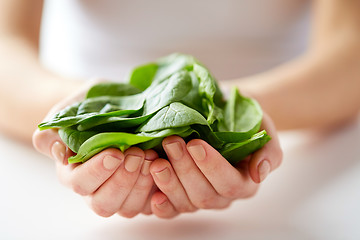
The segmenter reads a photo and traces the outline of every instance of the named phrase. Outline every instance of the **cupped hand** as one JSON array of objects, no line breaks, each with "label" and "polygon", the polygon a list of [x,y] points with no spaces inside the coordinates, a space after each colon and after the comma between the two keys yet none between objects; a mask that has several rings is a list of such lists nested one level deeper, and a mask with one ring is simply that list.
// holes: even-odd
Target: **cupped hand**
[{"label": "cupped hand", "polygon": [[163,146],[168,157],[169,161],[162,159],[157,159],[150,165],[150,171],[159,190],[152,195],[151,202],[151,208],[153,213],[159,217],[164,218],[171,218],[181,213],[196,211],[198,209],[220,209],[228,207],[234,200],[253,196],[257,191],[260,182],[264,180],[268,174],[279,166],[282,160],[282,153],[274,125],[269,117],[265,113],[261,128],[265,129],[272,138],[264,147],[254,153],[246,159],[240,162],[237,166],[233,166],[216,150],[203,140],[196,139],[192,140],[186,144],[182,138],[175,136],[167,137],[163,142]]},{"label": "cupped hand", "polygon": [[[106,217],[110,216],[116,213],[128,218],[133,217],[139,213],[151,214],[151,210],[149,198],[155,186],[151,175],[149,169],[151,162],[159,157],[154,150],[148,150],[144,151],[135,147],[131,147],[123,153],[118,149],[107,149],[94,156],[83,164],[68,164],[67,159],[75,154],[64,144],[58,134],[57,129],[49,129],[42,131],[36,130],[33,136],[33,143],[36,149],[43,154],[55,160],[57,174],[60,182],[69,187],[75,192],[83,196],[86,201],[96,214]],[[76,94],[66,99],[55,106],[49,112],[48,117],[65,107],[76,101],[83,99],[90,85],[87,85]]]}]

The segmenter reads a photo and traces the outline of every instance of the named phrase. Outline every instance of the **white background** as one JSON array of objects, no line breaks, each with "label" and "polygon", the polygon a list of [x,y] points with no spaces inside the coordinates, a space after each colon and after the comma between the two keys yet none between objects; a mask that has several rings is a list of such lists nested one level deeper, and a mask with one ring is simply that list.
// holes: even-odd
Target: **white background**
[{"label": "white background", "polygon": [[25,146],[0,135],[1,166],[0,171],[0,239],[88,239],[154,239],[158,240],[165,239],[275,239],[360,239],[360,119],[329,134],[318,134],[302,132],[287,132],[280,135],[285,155],[284,161],[281,167],[270,175],[254,198],[236,201],[229,209],[221,211],[200,211],[194,214],[187,214],[171,220],[162,220],[152,216],[139,216],[132,219],[127,219],[117,216],[102,218],[92,213],[80,197],[58,183],[53,162],[35,152],[31,146]]}]

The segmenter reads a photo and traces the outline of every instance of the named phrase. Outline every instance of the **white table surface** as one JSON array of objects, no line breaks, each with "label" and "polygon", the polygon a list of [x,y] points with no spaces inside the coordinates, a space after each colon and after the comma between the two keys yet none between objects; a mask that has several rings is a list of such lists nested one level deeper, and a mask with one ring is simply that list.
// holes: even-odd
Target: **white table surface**
[{"label": "white table surface", "polygon": [[236,201],[229,209],[221,211],[200,211],[196,213],[183,215],[172,220],[162,220],[152,216],[138,216],[133,219],[126,219],[116,215],[109,218],[102,218],[96,215],[87,207],[82,198],[59,184],[56,177],[54,163],[34,151],[31,147],[23,145],[0,135],[0,239],[88,239],[152,239],[156,240],[167,239],[277,239],[360,239],[360,119],[334,132],[324,135],[295,132],[281,133],[280,137],[285,154],[282,166],[270,175],[254,198]]}]

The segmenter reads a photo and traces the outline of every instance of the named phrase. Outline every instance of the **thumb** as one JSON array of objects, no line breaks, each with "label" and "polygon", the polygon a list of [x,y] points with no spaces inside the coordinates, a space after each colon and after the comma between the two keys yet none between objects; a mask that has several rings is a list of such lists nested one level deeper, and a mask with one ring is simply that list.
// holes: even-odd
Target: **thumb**
[{"label": "thumb", "polygon": [[265,129],[272,139],[260,149],[254,153],[253,153],[249,162],[249,172],[252,179],[255,183],[259,183],[263,181],[267,176],[270,172],[279,167],[282,161],[283,155],[278,138],[275,127],[272,121],[268,115],[264,113],[263,122],[261,126],[262,129]]}]

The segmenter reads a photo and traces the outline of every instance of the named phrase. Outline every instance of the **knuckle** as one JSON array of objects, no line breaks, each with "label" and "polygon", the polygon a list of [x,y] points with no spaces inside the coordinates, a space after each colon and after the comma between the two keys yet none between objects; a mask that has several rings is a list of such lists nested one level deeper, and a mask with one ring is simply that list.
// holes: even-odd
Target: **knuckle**
[{"label": "knuckle", "polygon": [[169,184],[157,183],[158,188],[162,190],[161,191],[167,195],[172,196],[170,195],[174,195],[176,191],[176,187],[171,185],[172,184]]},{"label": "knuckle", "polygon": [[114,177],[108,180],[109,184],[108,187],[112,190],[110,191],[124,194],[130,191],[131,187],[132,187],[132,183],[131,179],[123,178],[123,176],[119,175],[112,176]]},{"label": "knuckle", "polygon": [[91,207],[94,212],[98,215],[102,217],[108,217],[112,216],[115,212],[111,211],[106,208],[104,203],[98,201],[92,200],[91,203]]},{"label": "knuckle", "polygon": [[258,191],[258,187],[257,186],[253,188],[246,192],[247,193],[243,195],[242,198],[251,198],[255,196]]},{"label": "knuckle", "polygon": [[119,215],[126,218],[132,218],[138,215],[139,212],[137,211],[126,210],[122,210],[118,212]]},{"label": "knuckle", "polygon": [[218,210],[229,208],[231,204],[231,201],[226,201],[228,202],[225,202],[221,204],[219,204],[216,208],[216,209],[220,209]]},{"label": "knuckle", "polygon": [[210,196],[212,197],[208,197],[200,199],[194,202],[194,204],[197,208],[204,209],[209,209],[214,208],[215,203],[216,199],[215,199],[216,197],[214,196]]},{"label": "knuckle", "polygon": [[104,179],[104,172],[99,168],[97,168],[94,164],[93,166],[89,166],[87,169],[87,171],[88,175],[92,177],[93,178],[98,181]]},{"label": "knuckle", "polygon": [[55,136],[54,131],[53,129],[48,129],[43,131],[37,130],[33,133],[32,139],[32,143],[35,149],[39,152],[48,156],[50,156],[51,155],[49,151],[50,151],[50,143],[55,140]]},{"label": "knuckle", "polygon": [[236,185],[230,184],[221,194],[222,196],[229,199],[233,199],[241,197],[243,194],[243,189]]},{"label": "knuckle", "polygon": [[150,190],[150,189],[153,185],[152,181],[150,181],[138,182],[140,181],[136,182],[135,187],[134,185],[134,190],[138,192],[146,192]]},{"label": "knuckle", "polygon": [[147,215],[151,215],[152,213],[153,212],[149,209],[145,209],[147,210],[143,210],[142,213],[142,214]]},{"label": "knuckle", "polygon": [[85,196],[90,194],[90,192],[83,187],[80,183],[76,181],[72,181],[70,185],[71,185],[71,189],[76,193],[82,196]]},{"label": "knuckle", "polygon": [[229,207],[231,203],[232,202],[227,199],[223,198],[222,197],[217,195],[213,195],[213,196],[198,200],[196,203],[194,203],[195,206],[200,209],[224,209]]},{"label": "knuckle", "polygon": [[186,205],[183,205],[176,207],[177,212],[182,213],[188,213],[196,211],[196,208],[190,204]]}]

